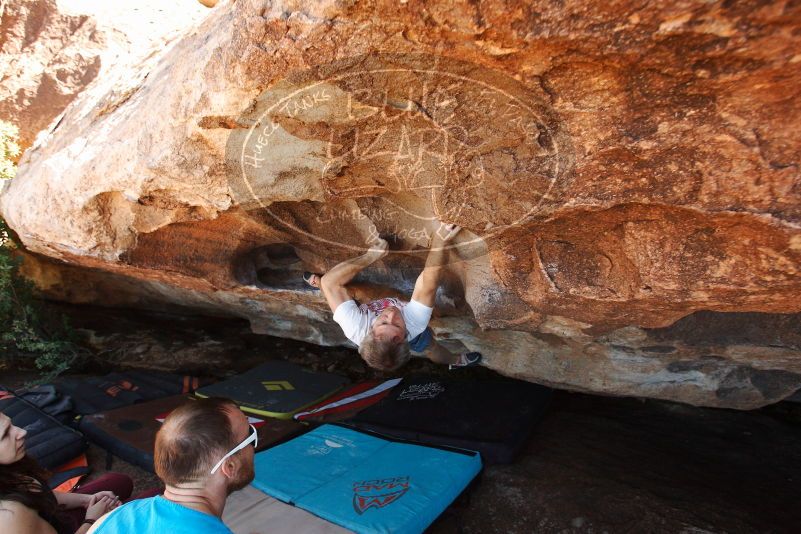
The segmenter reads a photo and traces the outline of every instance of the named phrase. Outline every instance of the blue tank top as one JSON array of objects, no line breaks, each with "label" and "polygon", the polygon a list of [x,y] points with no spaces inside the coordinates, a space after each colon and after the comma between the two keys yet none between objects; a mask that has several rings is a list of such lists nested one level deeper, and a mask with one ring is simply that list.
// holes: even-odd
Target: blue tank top
[{"label": "blue tank top", "polygon": [[98,534],[133,534],[156,533],[183,534],[233,534],[218,517],[191,509],[168,500],[161,496],[151,498],[135,500],[121,506],[113,511],[109,515],[97,528],[94,532]]}]

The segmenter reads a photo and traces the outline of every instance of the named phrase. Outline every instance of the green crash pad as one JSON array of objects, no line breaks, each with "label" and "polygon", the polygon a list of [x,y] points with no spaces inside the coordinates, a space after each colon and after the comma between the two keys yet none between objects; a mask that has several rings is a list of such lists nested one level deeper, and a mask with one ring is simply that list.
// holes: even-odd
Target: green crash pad
[{"label": "green crash pad", "polygon": [[279,419],[290,419],[294,413],[323,399],[336,392],[349,382],[346,378],[335,374],[312,371],[282,360],[273,360],[265,363],[233,378],[204,387],[196,391],[196,395],[202,397],[226,397],[237,403],[243,411]]}]

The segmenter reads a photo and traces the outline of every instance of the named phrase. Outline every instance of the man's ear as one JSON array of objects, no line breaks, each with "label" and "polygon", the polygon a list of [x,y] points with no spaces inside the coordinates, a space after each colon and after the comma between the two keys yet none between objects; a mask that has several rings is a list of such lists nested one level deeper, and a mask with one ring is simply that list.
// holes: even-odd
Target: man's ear
[{"label": "man's ear", "polygon": [[220,472],[227,478],[234,478],[239,468],[239,463],[232,457],[228,457],[223,463],[220,468]]}]

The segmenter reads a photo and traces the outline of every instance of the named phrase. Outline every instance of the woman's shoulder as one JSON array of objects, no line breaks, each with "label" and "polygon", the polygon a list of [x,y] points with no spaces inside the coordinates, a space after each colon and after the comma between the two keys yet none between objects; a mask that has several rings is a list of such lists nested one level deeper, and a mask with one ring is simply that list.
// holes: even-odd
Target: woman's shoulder
[{"label": "woman's shoulder", "polygon": [[41,518],[36,511],[15,500],[6,500],[0,499],[0,532],[13,532],[16,534],[55,534],[55,531],[50,524]]}]

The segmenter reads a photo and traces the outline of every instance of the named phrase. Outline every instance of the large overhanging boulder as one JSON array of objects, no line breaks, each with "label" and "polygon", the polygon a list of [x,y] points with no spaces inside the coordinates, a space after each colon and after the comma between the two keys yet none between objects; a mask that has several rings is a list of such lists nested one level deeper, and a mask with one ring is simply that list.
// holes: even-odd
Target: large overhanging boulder
[{"label": "large overhanging boulder", "polygon": [[[76,99],[44,142],[25,153],[18,176],[0,196],[0,211],[31,251],[67,262],[67,267],[32,259],[28,270],[51,294],[75,301],[146,305],[159,302],[247,317],[256,331],[331,345],[345,342],[322,298],[299,284],[302,270],[322,271],[365,249],[375,234],[390,238],[393,253],[360,279],[361,294],[408,293],[439,220],[463,225],[433,325],[440,338],[484,353],[487,366],[509,375],[575,390],[673,399],[700,405],[753,408],[780,400],[801,387],[801,179],[799,172],[801,104],[801,5],[777,3],[760,7],[701,2],[643,8],[634,2],[541,2],[371,3],[238,0],[220,3],[196,29],[167,49],[114,78],[105,91],[87,90]],[[80,266],[102,269],[90,291]]]}]

